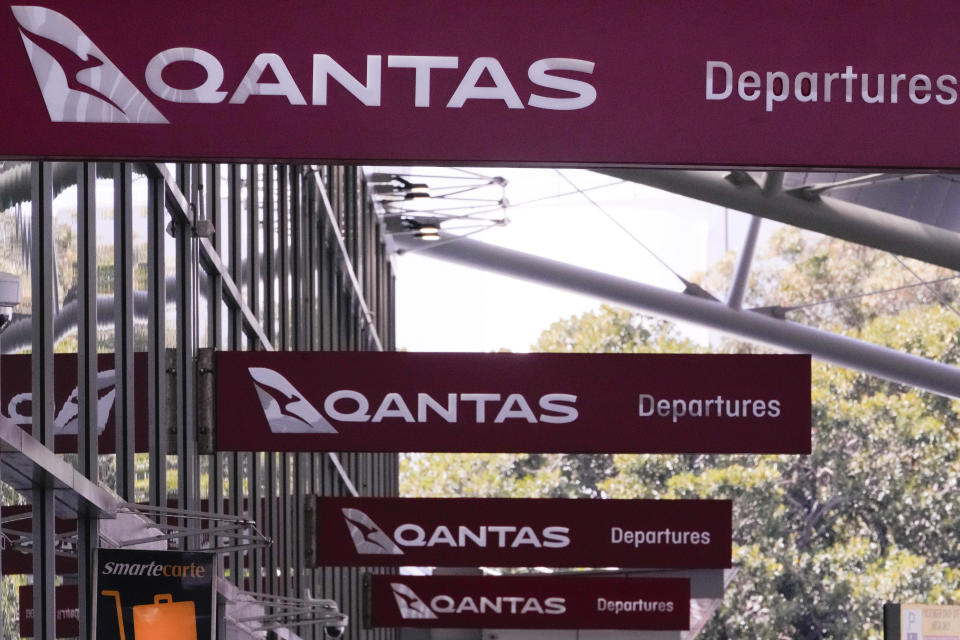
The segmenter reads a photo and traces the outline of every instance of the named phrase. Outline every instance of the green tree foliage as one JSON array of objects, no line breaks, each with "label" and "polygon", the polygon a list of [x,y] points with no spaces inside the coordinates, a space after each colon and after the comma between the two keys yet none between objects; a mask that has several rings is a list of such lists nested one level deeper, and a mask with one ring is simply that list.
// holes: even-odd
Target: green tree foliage
[{"label": "green tree foliage", "polygon": [[[682,455],[419,457],[405,462],[402,489],[420,495],[555,495],[625,498],[730,498],[734,505],[734,565],[739,570],[719,609],[700,636],[709,640],[882,639],[881,612],[884,601],[960,604],[960,402],[871,377],[867,374],[814,362],[813,375],[813,452],[810,456]],[[870,249],[800,231],[784,230],[774,236],[767,251],[755,266],[745,306],[777,306],[792,320],[954,365],[960,365],[960,316],[957,312],[958,282],[953,273]],[[535,348],[546,351],[630,352],[697,350],[666,324],[605,306],[595,312],[557,322],[543,333]],[[730,256],[698,278],[698,284],[722,298],[734,267]],[[713,351],[757,352],[760,348],[734,341],[714,343]],[[937,284],[914,287],[920,278]]]}]

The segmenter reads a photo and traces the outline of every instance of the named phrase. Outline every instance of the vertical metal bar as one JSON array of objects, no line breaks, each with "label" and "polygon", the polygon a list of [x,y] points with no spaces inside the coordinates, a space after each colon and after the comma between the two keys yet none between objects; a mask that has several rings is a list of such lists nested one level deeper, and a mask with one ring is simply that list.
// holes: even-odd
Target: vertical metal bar
[{"label": "vertical metal bar", "polygon": [[[77,320],[78,388],[78,469],[82,475],[96,483],[98,479],[98,452],[97,387],[98,365],[97,347],[96,228],[96,164],[81,162],[78,166],[77,241],[77,293],[78,309]],[[93,551],[98,543],[98,521],[87,514],[79,514],[77,523],[78,543],[77,551],[79,628],[81,640],[93,639],[92,603],[93,583]]]},{"label": "vertical metal bar", "polygon": [[[265,454],[260,451],[253,454],[251,484],[251,512],[253,521],[257,523],[258,527],[262,527],[264,520],[264,499],[265,463]],[[264,551],[261,547],[250,552],[251,558],[250,564],[251,582],[251,591],[260,592],[264,589],[263,580],[263,559]]]},{"label": "vertical metal bar", "polygon": [[[176,405],[178,409],[177,439],[179,507],[192,511],[197,509],[198,458],[196,444],[195,373],[194,361],[196,350],[194,329],[196,309],[195,293],[196,271],[196,255],[192,232],[188,224],[181,220],[176,222],[177,264],[176,268],[177,316],[177,398]],[[184,541],[184,549],[190,549],[192,544],[189,538]],[[186,193],[191,193],[188,187]]]},{"label": "vertical metal bar", "polygon": [[263,321],[266,334],[272,343],[276,344],[276,332],[275,328],[276,318],[275,263],[276,252],[275,229],[275,214],[277,202],[274,197],[275,171],[275,165],[267,164],[264,169],[264,306]]},{"label": "vertical metal bar", "polygon": [[261,201],[259,195],[260,184],[259,165],[252,164],[247,166],[247,227],[247,273],[249,277],[247,284],[247,304],[254,315],[263,320],[263,314],[260,308],[260,209]]},{"label": "vertical metal bar", "polygon": [[305,347],[311,350],[317,350],[319,341],[318,321],[317,274],[316,250],[317,244],[316,219],[316,193],[317,187],[314,179],[305,183],[304,187],[305,249],[305,288],[307,292],[307,322],[308,334]]},{"label": "vertical metal bar", "polygon": [[[304,540],[306,525],[303,519],[306,491],[305,483],[306,479],[304,471],[307,467],[307,453],[294,454],[294,489],[293,502],[294,506],[293,513],[294,519],[291,528],[296,532],[297,540]],[[304,571],[306,567],[305,554],[306,544],[294,544],[294,563],[295,571],[294,588],[299,597],[303,597],[304,587]]]},{"label": "vertical metal bar", "polygon": [[290,197],[291,201],[290,222],[292,255],[290,259],[292,288],[292,305],[291,312],[293,320],[292,342],[295,348],[301,348],[302,342],[304,317],[303,290],[303,273],[302,264],[303,256],[302,225],[301,186],[303,181],[300,169],[298,168],[291,172],[290,183]]},{"label": "vertical metal bar", "polygon": [[[217,255],[221,255],[222,245],[224,240],[223,225],[223,210],[221,202],[221,180],[220,165],[216,163],[205,164],[206,178],[206,209],[214,227],[213,245]],[[211,293],[209,302],[210,314],[210,346],[215,349],[222,349],[225,345],[226,337],[223,333],[222,323],[223,305],[223,295],[222,280],[219,274],[210,273]],[[227,454],[215,453],[211,456],[210,485],[210,511],[216,514],[226,513],[224,501],[224,480],[226,469],[224,461]]]},{"label": "vertical metal bar", "polygon": [[268,498],[267,505],[267,511],[268,533],[273,542],[269,549],[267,560],[267,588],[270,594],[279,594],[279,585],[277,573],[279,566],[280,519],[279,498],[279,476],[278,453],[272,451],[267,453]]},{"label": "vertical metal bar", "polygon": [[[240,215],[242,185],[239,165],[231,164],[229,168],[228,186],[229,190],[227,207],[230,220],[230,238],[230,274],[238,288],[242,292],[241,286],[242,280],[241,226],[243,222]],[[230,349],[239,349],[242,343],[242,316],[239,308],[231,305],[228,327]]]},{"label": "vertical metal bar", "polygon": [[166,506],[167,487],[166,464],[168,450],[167,381],[166,342],[165,322],[166,316],[165,223],[165,181],[160,177],[152,174],[148,180],[148,395],[148,424],[150,481],[149,496],[150,503],[159,506]]},{"label": "vertical metal bar", "polygon": [[290,275],[290,267],[288,259],[290,254],[289,245],[289,217],[290,213],[289,198],[290,166],[280,164],[279,205],[278,215],[279,251],[277,271],[280,281],[280,331],[277,337],[277,346],[281,349],[285,350],[290,348],[289,337],[290,313],[290,285],[288,279]]},{"label": "vertical metal bar", "polygon": [[[33,162],[31,175],[32,201],[31,219],[32,326],[32,393],[33,401],[32,434],[39,442],[52,450],[54,441],[53,372],[54,269],[53,256],[52,165],[46,162]],[[34,636],[40,638],[55,638],[55,579],[54,546],[55,541],[53,487],[38,482],[34,486],[32,500],[33,522],[34,620]]]},{"label": "vertical metal bar", "polygon": [[132,267],[133,263],[132,204],[132,167],[125,163],[115,163],[113,167],[114,181],[114,291],[115,370],[116,388],[114,408],[116,452],[116,490],[121,497],[129,501],[134,501],[134,422],[135,418],[133,384],[133,296]]},{"label": "vertical metal bar", "polygon": [[[242,473],[243,453],[234,453],[231,457],[230,494],[230,512],[239,516],[243,511],[243,486]],[[231,580],[238,588],[243,588],[243,554],[238,550],[232,553],[230,557]]]},{"label": "vertical metal bar", "polygon": [[329,277],[329,250],[327,226],[328,222],[326,216],[318,215],[318,268],[320,308],[320,332],[321,336],[319,349],[328,350],[332,348],[332,333],[331,308],[332,294]]},{"label": "vertical metal bar", "polygon": [[[220,166],[215,163],[206,164],[206,196],[207,200],[206,207],[208,218],[213,222],[214,228],[213,244],[217,254],[221,255],[222,244],[224,235],[221,231],[223,214],[221,203]],[[210,335],[210,346],[215,349],[222,349],[223,343],[221,319],[223,299],[222,284],[221,278],[211,275],[211,296],[209,304],[211,310],[210,317],[211,326]]]},{"label": "vertical metal bar", "polygon": [[281,553],[283,578],[282,595],[294,597],[296,595],[291,589],[291,568],[292,564],[291,553],[292,546],[295,542],[293,527],[294,515],[295,506],[291,500],[292,489],[291,484],[291,477],[293,473],[292,457],[294,454],[282,453],[282,476],[281,480],[282,492],[281,498],[282,520],[285,524],[283,531]]}]

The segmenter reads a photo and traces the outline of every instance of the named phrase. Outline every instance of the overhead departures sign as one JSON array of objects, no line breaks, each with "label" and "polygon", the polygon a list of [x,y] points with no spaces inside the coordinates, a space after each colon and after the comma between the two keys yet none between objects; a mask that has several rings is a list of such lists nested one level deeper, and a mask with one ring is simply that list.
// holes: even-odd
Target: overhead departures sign
[{"label": "overhead departures sign", "polygon": [[372,451],[712,453],[809,453],[811,445],[810,356],[802,355],[404,353],[390,352],[218,352],[216,360],[217,425],[215,442],[219,451]]},{"label": "overhead departures sign", "polygon": [[190,0],[145,4],[104,1],[39,0],[0,5],[0,47],[4,84],[0,97],[0,157],[322,160],[340,162],[723,166],[819,166],[955,168],[960,162],[956,117],[960,108],[954,25],[960,22],[960,4],[946,0],[930,0],[920,12],[908,1],[844,2],[821,0],[663,2],[656,0],[487,0],[483,2],[358,0],[345,3],[264,0],[246,4],[240,13],[232,0],[209,0],[201,13]]},{"label": "overhead departures sign", "polygon": [[350,566],[488,566],[516,567],[535,566],[565,567],[578,566],[610,566],[660,568],[726,568],[731,566],[732,502],[719,500],[599,500],[462,498],[316,498],[316,564]]},{"label": "overhead departures sign", "polygon": [[685,630],[689,628],[689,580],[674,578],[653,579],[561,576],[440,576],[416,577],[374,574],[371,578],[371,623],[377,627],[557,629]]}]

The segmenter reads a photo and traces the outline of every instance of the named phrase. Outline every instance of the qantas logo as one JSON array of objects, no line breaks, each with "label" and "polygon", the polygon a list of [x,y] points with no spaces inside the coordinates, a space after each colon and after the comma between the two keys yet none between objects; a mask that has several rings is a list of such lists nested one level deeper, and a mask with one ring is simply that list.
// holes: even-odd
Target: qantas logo
[{"label": "qantas logo", "polygon": [[[116,391],[116,378],[114,368],[103,371],[99,371],[96,378],[97,394],[97,425],[98,435],[103,433],[113,410]],[[55,416],[54,431],[56,435],[78,435],[78,417],[79,413],[78,394],[78,387],[75,387]],[[32,392],[25,392],[14,395],[9,402],[7,408],[7,415],[11,421],[18,425],[30,425],[32,421],[32,416],[29,410],[20,411],[25,407],[32,407]]]},{"label": "qantas logo", "polygon": [[422,600],[410,587],[401,583],[390,583],[393,594],[401,615],[402,619],[438,619],[438,617]]},{"label": "qantas logo", "polygon": [[13,6],[12,11],[21,28],[20,34],[43,96],[50,118],[54,122],[119,123],[168,123],[166,119],[87,36],[70,20],[56,11],[37,6]]},{"label": "qantas logo", "polygon": [[562,615],[567,612],[566,597],[548,597],[542,600],[536,597],[514,596],[465,596],[457,598],[444,594],[435,595],[427,605],[408,585],[392,582],[390,585],[402,618],[408,620],[440,619],[437,614],[486,614],[509,615]]},{"label": "qantas logo", "polygon": [[396,392],[385,393],[380,397],[371,398],[357,390],[342,389],[331,392],[322,400],[323,415],[280,373],[272,369],[260,367],[248,367],[254,386],[270,428],[273,433],[321,433],[334,434],[339,432],[323,414],[340,423],[377,423],[392,421],[422,424],[436,419],[451,424],[466,421],[500,424],[517,422],[557,424],[573,423],[579,415],[576,405],[577,395],[559,393],[547,393],[534,400],[517,393],[447,393],[443,398],[424,393],[410,394],[406,396]]},{"label": "qantas logo", "polygon": [[483,525],[471,527],[466,525],[439,525],[428,529],[414,523],[403,523],[395,528],[391,537],[364,512],[354,508],[342,508],[346,525],[358,554],[403,555],[401,547],[498,548],[564,548],[570,545],[570,528],[565,526],[549,526],[538,530],[528,526],[502,525]]},{"label": "qantas logo", "polygon": [[352,508],[344,508],[342,512],[348,529],[358,554],[376,554],[403,555],[403,551],[385,534],[381,528],[377,525],[362,511]]},{"label": "qantas logo", "polygon": [[[460,109],[470,100],[492,101],[510,109],[578,110],[589,107],[597,100],[597,88],[582,79],[594,73],[595,62],[575,58],[553,57],[534,60],[527,68],[526,78],[509,77],[501,61],[492,57],[478,57],[469,62],[452,55],[366,55],[366,77],[356,77],[328,54],[313,52],[310,77],[295,78],[283,58],[277,53],[257,53],[233,91],[224,90],[224,64],[212,54],[196,47],[182,46],[162,50],[149,60],[142,76],[151,92],[164,101],[183,104],[244,104],[253,96],[272,96],[292,105],[327,106],[331,79],[366,107],[381,107],[385,73],[401,74],[413,82],[412,105],[419,108],[432,106],[431,76],[456,72],[461,79],[455,91],[441,100],[446,109]],[[37,6],[13,6],[22,39],[52,121],[61,122],[167,124],[167,120],[75,23],[57,11]],[[171,86],[163,76],[164,69],[174,63],[188,63],[201,68],[204,80],[194,87]],[[306,95],[301,89],[307,85],[311,90]]]},{"label": "qantas logo", "polygon": [[249,372],[254,381],[255,388],[271,431],[275,433],[337,433],[336,429],[318,412],[288,380],[274,370],[257,367],[249,367]]}]

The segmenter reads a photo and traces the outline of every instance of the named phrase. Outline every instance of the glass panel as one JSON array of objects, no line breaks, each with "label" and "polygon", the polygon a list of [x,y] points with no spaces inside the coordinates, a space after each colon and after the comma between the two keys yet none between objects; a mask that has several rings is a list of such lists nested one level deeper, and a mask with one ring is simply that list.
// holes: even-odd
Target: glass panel
[{"label": "glass panel", "polygon": [[96,288],[98,299],[102,299],[106,304],[98,306],[97,350],[101,353],[112,353],[114,349],[114,312],[113,301],[116,294],[114,267],[115,262],[114,249],[114,180],[111,174],[104,173],[97,176],[95,193],[97,214],[96,227],[97,242],[96,253]]},{"label": "glass panel", "polygon": [[221,164],[219,167],[219,193],[221,217],[217,230],[221,260],[224,265],[229,265],[230,255],[230,231],[232,223],[229,205],[230,184],[229,179],[230,172],[228,164]]},{"label": "glass panel", "polygon": [[78,190],[76,184],[78,165],[73,163],[54,163],[52,169],[54,177],[53,223],[54,281],[54,311],[56,315],[54,353],[77,352],[77,330],[76,307],[78,265],[77,260],[77,202]]},{"label": "glass panel", "polygon": [[[168,232],[164,234],[164,256],[165,278],[166,282],[176,284],[176,240],[173,234],[174,226],[171,213],[167,211],[165,216]],[[177,319],[176,314],[176,306],[177,300],[173,287],[167,287],[168,292],[165,307],[165,342],[167,348],[176,348]]]},{"label": "glass panel", "polygon": [[255,181],[257,209],[255,217],[256,223],[255,233],[256,237],[254,255],[250,257],[259,264],[258,278],[255,284],[256,289],[254,293],[257,303],[256,307],[261,323],[266,317],[264,306],[266,297],[263,276],[263,256],[265,244],[265,228],[264,211],[266,194],[264,192],[264,165],[256,165]]},{"label": "glass panel", "polygon": [[198,316],[198,348],[206,348],[211,346],[210,303],[212,296],[212,284],[213,280],[208,274],[206,265],[202,260],[198,269],[199,282],[198,287],[197,312]]},{"label": "glass panel", "polygon": [[133,228],[133,248],[134,330],[134,351],[144,351],[148,350],[148,315],[147,294],[149,273],[148,248],[149,219],[148,214],[148,177],[135,169],[132,176]]},{"label": "glass panel", "polygon": [[[275,165],[272,191],[270,195],[272,206],[272,253],[273,277],[269,284],[272,288],[273,312],[273,323],[272,332],[273,336],[279,336],[281,318],[280,313],[280,276],[282,269],[279,250],[281,239],[279,231],[280,227],[279,216],[281,209],[280,205],[279,174],[283,167]],[[273,340],[276,346],[276,339]]]},{"label": "glass panel", "polygon": [[4,353],[29,353],[31,349],[31,329],[30,320],[32,307],[31,290],[31,214],[32,210],[31,193],[31,164],[23,162],[0,162],[0,270],[20,277],[21,304],[14,309],[9,324],[3,329],[0,349]]},{"label": "glass panel", "polygon": [[250,298],[249,283],[250,263],[249,238],[251,233],[248,213],[249,209],[250,177],[247,165],[240,165],[239,170],[241,184],[240,193],[240,200],[237,204],[237,219],[232,222],[240,227],[240,273],[235,275],[242,300],[249,305]]}]

